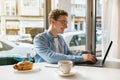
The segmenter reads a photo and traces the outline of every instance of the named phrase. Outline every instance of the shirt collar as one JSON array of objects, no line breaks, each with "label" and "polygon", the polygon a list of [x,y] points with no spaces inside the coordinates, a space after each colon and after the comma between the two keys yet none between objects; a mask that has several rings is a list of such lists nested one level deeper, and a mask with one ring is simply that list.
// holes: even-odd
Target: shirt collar
[{"label": "shirt collar", "polygon": [[[46,30],[47,36],[48,36],[50,40],[54,40],[54,37],[47,31]],[[58,40],[60,38],[58,34]]]}]

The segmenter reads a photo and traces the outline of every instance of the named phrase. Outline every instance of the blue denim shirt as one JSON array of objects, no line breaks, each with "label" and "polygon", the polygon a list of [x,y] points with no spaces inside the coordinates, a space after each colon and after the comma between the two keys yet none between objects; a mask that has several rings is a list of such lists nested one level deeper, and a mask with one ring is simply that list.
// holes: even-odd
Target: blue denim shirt
[{"label": "blue denim shirt", "polygon": [[63,38],[61,35],[58,35],[58,45],[60,52],[61,53],[57,53],[55,49],[54,43],[54,39],[52,35],[47,31],[44,32],[39,34],[35,36],[34,41],[34,50],[36,54],[34,58],[35,60],[35,62],[43,62],[56,63],[60,60],[70,60],[74,62],[82,62],[83,60],[83,56],[82,58],[81,53],[77,53],[70,51]]}]

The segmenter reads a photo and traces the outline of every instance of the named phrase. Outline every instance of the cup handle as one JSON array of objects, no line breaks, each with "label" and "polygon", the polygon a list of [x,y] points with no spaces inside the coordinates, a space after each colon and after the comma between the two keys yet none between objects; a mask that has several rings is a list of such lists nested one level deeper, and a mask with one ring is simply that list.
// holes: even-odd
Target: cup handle
[{"label": "cup handle", "polygon": [[62,63],[61,65],[60,63],[59,68],[62,67]]}]

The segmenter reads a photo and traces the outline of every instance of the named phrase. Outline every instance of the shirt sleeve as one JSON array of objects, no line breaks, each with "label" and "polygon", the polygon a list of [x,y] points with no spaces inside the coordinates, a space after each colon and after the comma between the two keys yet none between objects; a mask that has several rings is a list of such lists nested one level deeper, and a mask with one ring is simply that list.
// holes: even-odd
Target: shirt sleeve
[{"label": "shirt sleeve", "polygon": [[60,53],[57,53],[49,48],[48,43],[48,39],[45,39],[45,38],[41,36],[42,37],[35,37],[34,42],[34,48],[35,52],[47,62],[52,63],[56,63],[61,60],[70,60],[74,62],[82,62],[83,60],[83,56],[82,58],[81,54],[72,54],[70,50],[68,52],[70,53],[68,55]]}]

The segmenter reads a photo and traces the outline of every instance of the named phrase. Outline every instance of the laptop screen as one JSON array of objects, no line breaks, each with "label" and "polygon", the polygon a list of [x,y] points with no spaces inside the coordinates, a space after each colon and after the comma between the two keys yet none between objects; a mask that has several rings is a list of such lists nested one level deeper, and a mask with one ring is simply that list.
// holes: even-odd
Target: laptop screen
[{"label": "laptop screen", "polygon": [[103,65],[105,61],[110,49],[113,42],[114,41],[111,41],[106,52],[102,62],[102,66]]}]

